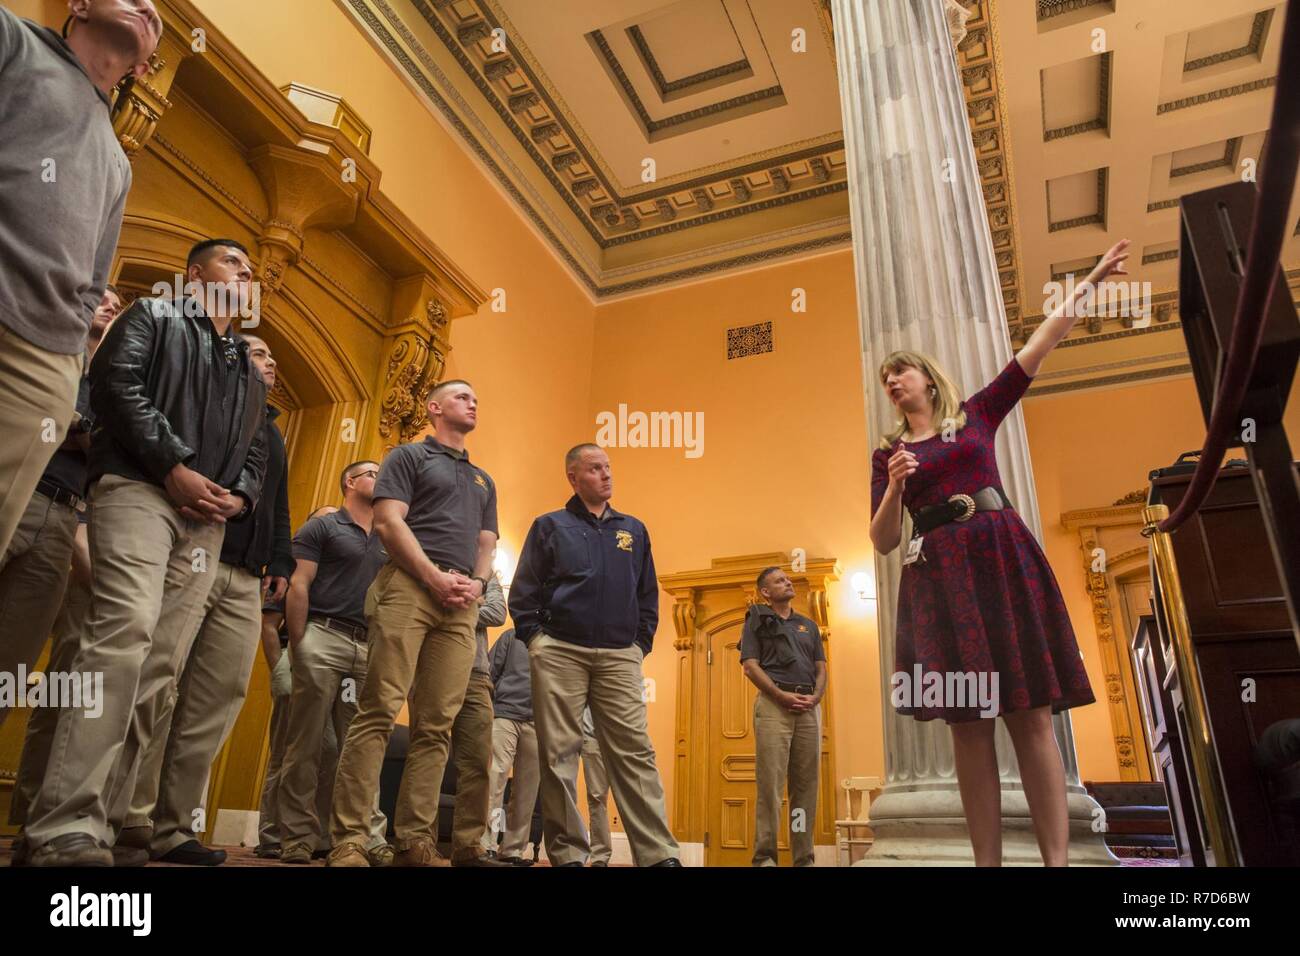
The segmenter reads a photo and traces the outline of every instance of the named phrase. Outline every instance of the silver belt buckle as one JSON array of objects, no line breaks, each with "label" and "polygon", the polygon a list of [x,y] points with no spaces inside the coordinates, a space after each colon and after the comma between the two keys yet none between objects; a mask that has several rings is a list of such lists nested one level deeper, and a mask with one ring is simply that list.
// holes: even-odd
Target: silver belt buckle
[{"label": "silver belt buckle", "polygon": [[957,494],[952,496],[948,499],[949,503],[958,502],[962,505],[965,510],[963,514],[957,516],[953,519],[957,522],[963,522],[969,520],[976,512],[976,504],[974,500],[971,496],[964,494]]}]

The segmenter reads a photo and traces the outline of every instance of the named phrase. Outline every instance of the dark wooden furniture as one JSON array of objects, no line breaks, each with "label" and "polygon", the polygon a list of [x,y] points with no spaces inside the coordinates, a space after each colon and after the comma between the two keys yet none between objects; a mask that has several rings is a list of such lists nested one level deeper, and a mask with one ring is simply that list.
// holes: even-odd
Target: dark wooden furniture
[{"label": "dark wooden furniture", "polygon": [[[1170,645],[1169,614],[1185,611],[1205,698],[1212,737],[1241,865],[1300,865],[1300,848],[1271,791],[1270,781],[1257,765],[1256,753],[1262,732],[1278,721],[1300,717],[1300,656],[1249,467],[1233,465],[1223,468],[1205,504],[1171,539],[1184,599],[1184,609],[1165,607],[1158,588],[1155,619],[1160,653],[1147,637],[1142,645],[1152,647],[1143,664],[1163,693],[1147,695],[1155,715],[1157,700],[1166,735],[1176,733],[1183,757],[1183,768],[1170,756],[1172,788],[1169,804],[1180,838],[1186,841],[1189,864],[1197,862],[1193,834],[1199,835],[1207,864],[1221,863],[1205,833],[1202,798],[1207,782],[1194,780],[1186,768],[1194,767],[1183,716],[1182,690]],[[1150,503],[1176,508],[1190,480],[1191,468],[1180,465],[1152,473]],[[1183,792],[1183,776],[1196,813],[1189,814]]]},{"label": "dark wooden furniture", "polygon": [[1172,691],[1177,687],[1172,649],[1162,645],[1153,614],[1141,615],[1130,646],[1140,705],[1156,772],[1164,788],[1172,826],[1172,833],[1180,864],[1186,866],[1206,866],[1205,848],[1196,817],[1198,811],[1193,795],[1192,774],[1184,755],[1182,741],[1186,729],[1179,726],[1179,711],[1175,706]]}]

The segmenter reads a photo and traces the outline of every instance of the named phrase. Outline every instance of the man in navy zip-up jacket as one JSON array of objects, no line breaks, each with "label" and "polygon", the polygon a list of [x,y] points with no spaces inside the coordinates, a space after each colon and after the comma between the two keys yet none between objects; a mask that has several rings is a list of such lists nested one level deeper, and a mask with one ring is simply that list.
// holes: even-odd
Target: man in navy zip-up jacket
[{"label": "man in navy zip-up jacket", "polygon": [[679,866],[679,848],[669,829],[662,786],[649,736],[643,691],[642,660],[651,649],[658,620],[658,589],[648,532],[639,520],[609,507],[613,481],[607,454],[596,445],[584,444],[571,449],[565,459],[566,474],[575,493],[563,509],[537,518],[528,532],[510,592],[509,606],[517,638],[528,644],[539,755],[545,843],[551,865],[584,866],[591,851],[576,801],[576,781],[582,741],[581,712],[588,705],[635,862],[641,866]]}]

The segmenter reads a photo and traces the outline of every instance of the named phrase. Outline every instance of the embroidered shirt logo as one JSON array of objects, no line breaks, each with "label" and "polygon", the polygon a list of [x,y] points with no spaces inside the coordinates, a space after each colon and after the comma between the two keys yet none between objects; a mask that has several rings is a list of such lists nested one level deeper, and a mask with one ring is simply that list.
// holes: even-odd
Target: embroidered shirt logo
[{"label": "embroidered shirt logo", "polygon": [[485,489],[488,487],[486,482],[481,474],[475,474],[475,480],[476,484]]},{"label": "embroidered shirt logo", "polygon": [[806,625],[801,624],[797,626],[800,633],[807,633],[808,629]]},{"label": "embroidered shirt logo", "polygon": [[631,532],[620,530],[616,532],[616,544],[619,549],[632,552],[633,537]]}]

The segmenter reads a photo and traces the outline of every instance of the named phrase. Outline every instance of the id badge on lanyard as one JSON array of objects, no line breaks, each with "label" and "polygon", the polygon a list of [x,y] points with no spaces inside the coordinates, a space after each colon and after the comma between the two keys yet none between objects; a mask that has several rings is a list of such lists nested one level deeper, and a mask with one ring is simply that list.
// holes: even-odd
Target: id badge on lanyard
[{"label": "id badge on lanyard", "polygon": [[904,557],[902,563],[904,567],[918,562],[922,563],[926,562],[922,549],[923,536],[916,536],[910,540]]}]

